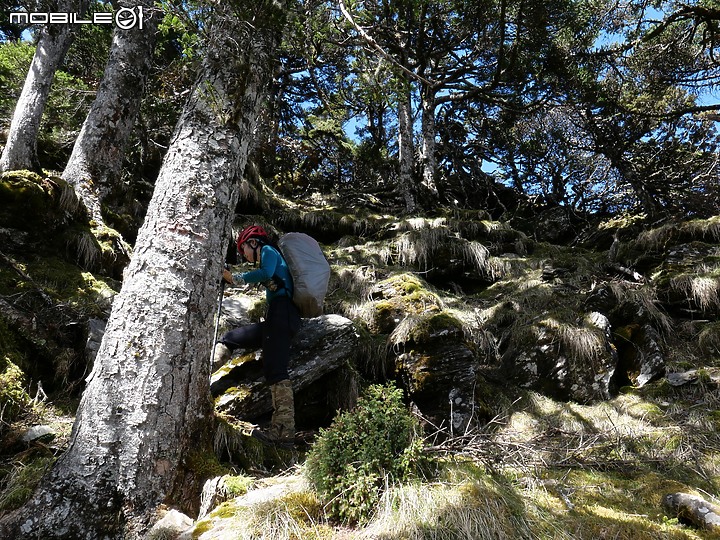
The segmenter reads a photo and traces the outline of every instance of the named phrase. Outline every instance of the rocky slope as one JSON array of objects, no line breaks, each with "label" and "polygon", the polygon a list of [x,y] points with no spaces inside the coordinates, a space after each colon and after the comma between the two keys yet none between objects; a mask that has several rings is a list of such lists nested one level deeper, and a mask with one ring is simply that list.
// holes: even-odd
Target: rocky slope
[{"label": "rocky slope", "polygon": [[[302,463],[302,451],[270,452],[246,436],[247,422],[264,423],[269,411],[267,389],[259,376],[255,353],[248,350],[213,377],[219,423],[216,448],[220,462],[208,457],[207,476],[216,479],[212,506],[228,500],[186,534],[196,538],[237,538],[238,530],[262,530],[257,523],[271,514],[285,522],[286,537],[425,537],[419,521],[469,520],[477,530],[496,531],[488,537],[621,538],[696,538],[715,534],[684,526],[660,501],[669,493],[691,493],[712,500],[719,488],[718,387],[720,368],[720,218],[649,225],[639,215],[578,224],[556,208],[539,215],[530,226],[494,220],[481,211],[455,211],[405,219],[365,209],[303,205],[259,196],[249,186],[237,225],[257,222],[278,233],[300,229],[322,241],[333,271],[325,318],[310,321],[293,351],[299,428],[311,432],[329,425],[338,410],[349,409],[364,385],[394,380],[425,427],[428,454],[445,463],[456,463],[425,489],[424,502],[414,487],[397,487],[387,492],[388,504],[364,530],[350,531],[324,520],[321,506],[299,477],[259,506],[232,488],[216,488],[243,473],[253,493],[277,472]],[[120,279],[126,249],[114,230],[97,231],[87,224],[60,179],[14,174],[1,177],[0,228],[0,512],[16,507],[65,444],[72,412]],[[261,295],[228,289],[221,322],[224,327],[258,318],[263,311]],[[428,508],[442,499],[450,502],[434,515]],[[492,517],[478,501],[495,501]],[[263,214],[249,214],[249,207],[259,206]],[[39,424],[49,428],[29,434]],[[410,517],[424,507],[424,517]]]}]

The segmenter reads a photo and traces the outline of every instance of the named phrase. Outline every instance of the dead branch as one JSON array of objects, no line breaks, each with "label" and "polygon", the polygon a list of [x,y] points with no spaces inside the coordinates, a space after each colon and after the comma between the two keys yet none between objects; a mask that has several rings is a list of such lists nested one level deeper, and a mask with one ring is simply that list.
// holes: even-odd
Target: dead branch
[{"label": "dead branch", "polygon": [[341,12],[344,16],[363,39],[386,60],[400,69],[409,76],[414,79],[423,83],[428,86],[432,87],[436,86],[436,83],[421,76],[405,67],[389,54],[383,48],[372,36],[359,25],[355,21],[345,5],[344,0],[338,0],[338,4]]}]

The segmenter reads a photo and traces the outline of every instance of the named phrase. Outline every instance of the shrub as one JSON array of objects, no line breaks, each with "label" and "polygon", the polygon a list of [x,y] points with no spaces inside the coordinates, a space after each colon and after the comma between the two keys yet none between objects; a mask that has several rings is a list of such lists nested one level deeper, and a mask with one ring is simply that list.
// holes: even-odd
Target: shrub
[{"label": "shrub", "polygon": [[367,389],[354,410],[340,414],[327,430],[322,431],[306,460],[306,475],[318,494],[330,518],[350,523],[367,522],[375,508],[384,487],[395,482],[401,482],[416,473],[420,464],[421,442],[417,437],[417,423],[402,403],[402,391],[391,386],[374,385]]},{"label": "shrub", "polygon": [[[24,375],[22,371],[18,366],[11,362],[7,356],[0,356],[0,424],[4,422],[9,423],[13,421],[20,415],[24,408],[28,406],[31,400],[25,389]],[[0,433],[2,432],[1,425],[0,426]]]}]

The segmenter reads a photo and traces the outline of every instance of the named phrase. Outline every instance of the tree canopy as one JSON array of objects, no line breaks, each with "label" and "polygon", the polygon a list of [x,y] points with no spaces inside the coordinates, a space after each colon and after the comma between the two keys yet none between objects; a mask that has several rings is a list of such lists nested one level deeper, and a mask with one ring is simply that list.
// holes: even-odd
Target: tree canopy
[{"label": "tree canopy", "polygon": [[[470,2],[463,0],[385,0],[381,2],[307,0],[296,3],[280,54],[281,59],[253,158],[264,180],[274,189],[293,195],[389,195],[384,200],[402,205],[409,195],[425,208],[441,205],[483,207],[499,215],[528,198],[544,205],[560,205],[582,213],[643,212],[653,217],[717,212],[717,106],[713,93],[719,77],[717,31],[720,12],[710,3],[585,0],[561,0],[531,4],[509,0]],[[129,155],[126,165],[130,183],[153,182],[182,98],[188,90],[197,61],[197,37],[209,10],[201,3],[164,2],[165,18],[155,57],[155,66]],[[103,65],[87,58],[106,58],[107,35],[91,26],[81,28],[62,70],[96,87]],[[86,106],[84,94],[66,94],[64,108]],[[14,46],[18,32],[3,28],[4,49]],[[17,74],[7,71],[2,83],[16,92]],[[108,9],[99,3],[92,9]]]}]

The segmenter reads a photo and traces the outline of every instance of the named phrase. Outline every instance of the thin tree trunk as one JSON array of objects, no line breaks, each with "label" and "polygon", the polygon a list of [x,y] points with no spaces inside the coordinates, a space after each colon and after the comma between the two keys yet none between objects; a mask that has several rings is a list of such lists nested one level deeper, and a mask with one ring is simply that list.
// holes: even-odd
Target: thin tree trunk
[{"label": "thin tree trunk", "polygon": [[[71,45],[75,24],[48,24],[42,30],[31,65],[15,109],[9,130],[6,144],[0,157],[0,172],[23,169],[40,170],[37,152],[37,139],[41,121],[55,74]],[[90,0],[61,0],[54,11],[84,14],[88,7]]]},{"label": "thin tree trunk", "polygon": [[215,3],[201,76],[180,119],[156,183],[156,188],[108,324],[107,329],[78,411],[69,448],[46,477],[28,504],[0,521],[0,538],[86,539],[139,539],[147,530],[154,511],[161,503],[177,504],[200,494],[201,478],[191,465],[211,450],[212,405],[209,393],[209,354],[218,284],[239,189],[238,180],[247,162],[262,99],[266,96],[285,11],[273,2],[259,0],[240,14],[227,2]]},{"label": "thin tree trunk", "polygon": [[435,89],[430,85],[424,84],[421,91],[422,113],[422,146],[421,150],[422,172],[422,179],[421,183],[427,192],[434,196],[438,195],[435,179],[437,164],[435,156],[436,137],[435,114],[436,103],[435,96]]},{"label": "thin tree trunk", "polygon": [[121,0],[116,8],[142,6],[144,15],[143,29],[136,25],[129,29],[115,28],[107,66],[95,99],[75,144],[62,178],[70,183],[98,226],[104,223],[101,209],[103,200],[116,186],[121,170],[125,148],[139,111],[152,61],[158,26],[162,19],[162,13],[154,7],[154,2],[150,0],[135,1]]},{"label": "thin tree trunk", "polygon": [[409,213],[414,211],[416,207],[415,187],[413,178],[414,160],[413,129],[411,95],[411,86],[409,81],[405,79],[402,83],[402,88],[398,96],[398,133],[399,187],[404,197],[406,206],[406,211]]}]

